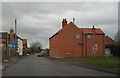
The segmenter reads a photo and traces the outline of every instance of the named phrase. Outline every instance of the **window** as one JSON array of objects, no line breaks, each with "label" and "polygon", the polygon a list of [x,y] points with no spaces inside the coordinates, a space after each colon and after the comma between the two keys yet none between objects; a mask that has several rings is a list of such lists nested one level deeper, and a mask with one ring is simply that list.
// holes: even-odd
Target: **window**
[{"label": "window", "polygon": [[91,35],[87,35],[87,39],[91,39]]},{"label": "window", "polygon": [[76,39],[80,39],[80,35],[76,35]]},{"label": "window", "polygon": [[2,47],[2,44],[0,44],[0,47]]}]

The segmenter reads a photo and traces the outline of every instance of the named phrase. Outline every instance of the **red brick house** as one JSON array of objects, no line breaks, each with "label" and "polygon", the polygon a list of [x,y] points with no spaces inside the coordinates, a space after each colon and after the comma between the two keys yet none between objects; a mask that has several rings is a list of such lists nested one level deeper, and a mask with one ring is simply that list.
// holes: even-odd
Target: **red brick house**
[{"label": "red brick house", "polygon": [[[6,50],[7,48],[7,43],[6,45],[7,41],[7,34],[9,33],[5,32],[2,32],[1,34],[0,41],[1,47],[0,48],[1,52],[2,50]],[[3,46],[5,47],[2,47]]]},{"label": "red brick house", "polygon": [[[1,35],[0,40],[0,44],[1,44],[0,48],[0,52],[2,52],[2,59],[10,58],[9,57],[9,53],[12,58],[13,57],[17,55],[17,50],[19,49],[16,49],[16,52],[14,52],[15,48],[11,48],[10,44],[11,46],[12,42],[16,41],[15,40],[15,34],[13,28],[12,30],[11,28],[9,33],[7,32],[0,32]],[[25,51],[27,48],[27,39],[23,39],[18,36],[17,37],[17,44],[19,39],[21,40],[23,44],[22,43],[23,47],[23,51],[25,52]],[[27,54],[27,53],[23,53],[26,54]],[[12,52],[10,53],[8,52]],[[19,44],[18,43],[18,45],[19,45]]]},{"label": "red brick house", "polygon": [[[8,55],[6,52],[8,48],[7,46],[8,40],[8,33],[6,32],[2,32],[1,34],[0,32],[1,37],[0,38],[0,46],[1,44],[0,48],[0,52],[2,53],[0,53],[2,57],[1,56],[2,59],[1,60],[7,57]],[[6,56],[5,57],[5,55],[6,55]]]},{"label": "red brick house", "polygon": [[46,57],[49,57],[49,49],[45,48],[47,49],[43,49],[41,50],[45,52],[44,56]]},{"label": "red brick house", "polygon": [[99,28],[94,28],[94,26],[91,28],[79,28],[72,22],[71,22],[67,24],[67,23],[66,19],[63,19],[62,24],[62,29],[61,29],[55,34],[51,37],[49,39],[50,45],[50,49],[49,56],[52,57],[93,57],[94,55],[94,46],[96,46],[95,55],[95,56],[100,57],[104,56],[105,44],[105,33]]},{"label": "red brick house", "polygon": [[109,36],[105,36],[105,45],[113,45],[117,44],[116,41],[112,40]]},{"label": "red brick house", "polygon": [[23,41],[23,54],[26,55],[28,50],[27,43],[27,39],[22,39]]}]

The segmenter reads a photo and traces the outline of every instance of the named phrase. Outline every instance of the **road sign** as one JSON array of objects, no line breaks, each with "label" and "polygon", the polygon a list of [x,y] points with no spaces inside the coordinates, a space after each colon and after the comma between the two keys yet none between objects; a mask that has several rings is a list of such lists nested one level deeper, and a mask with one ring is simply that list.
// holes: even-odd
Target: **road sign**
[{"label": "road sign", "polygon": [[94,60],[96,56],[97,46],[99,45],[94,45],[93,48],[94,56]]},{"label": "road sign", "polygon": [[12,42],[12,45],[17,45],[17,43],[16,42]]},{"label": "road sign", "polygon": [[12,48],[17,48],[16,45],[12,45]]},{"label": "road sign", "polygon": [[12,47],[12,44],[8,44],[8,47]]},{"label": "road sign", "polygon": [[17,43],[16,42],[12,42],[12,48],[17,48]]},{"label": "road sign", "polygon": [[2,44],[0,44],[0,47],[2,47]]},{"label": "road sign", "polygon": [[97,50],[97,45],[94,45],[93,47],[93,51],[96,52]]}]

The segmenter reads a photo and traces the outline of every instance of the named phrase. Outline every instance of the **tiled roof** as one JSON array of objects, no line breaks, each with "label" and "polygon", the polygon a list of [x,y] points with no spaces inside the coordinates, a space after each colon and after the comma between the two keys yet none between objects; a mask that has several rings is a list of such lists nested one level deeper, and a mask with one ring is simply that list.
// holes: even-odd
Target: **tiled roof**
[{"label": "tiled roof", "polygon": [[[83,33],[86,34],[93,34],[95,31],[95,34],[105,35],[105,33],[99,28],[80,28],[78,29],[83,30]],[[48,39],[50,39],[60,32],[62,30],[68,26],[69,26],[69,24],[75,24],[71,22],[70,23],[66,25],[65,27],[61,29],[51,37]],[[76,25],[76,27],[77,27],[77,26]]]},{"label": "tiled roof", "polygon": [[108,45],[115,45],[117,42],[108,36],[105,36],[105,44]]},{"label": "tiled roof", "polygon": [[95,29],[91,28],[78,28],[83,30],[83,33],[88,34],[93,34],[95,32],[97,34],[106,34],[99,28],[93,28]]}]

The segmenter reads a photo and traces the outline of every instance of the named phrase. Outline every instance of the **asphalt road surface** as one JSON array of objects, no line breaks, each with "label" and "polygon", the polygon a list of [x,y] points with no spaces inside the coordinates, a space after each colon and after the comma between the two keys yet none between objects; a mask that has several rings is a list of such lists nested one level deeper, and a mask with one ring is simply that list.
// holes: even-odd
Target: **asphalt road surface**
[{"label": "asphalt road surface", "polygon": [[2,62],[0,62],[0,78],[2,75]]},{"label": "asphalt road surface", "polygon": [[36,53],[35,55],[31,55],[24,58],[14,64],[10,66],[6,69],[3,71],[2,75],[5,76],[116,76],[116,75],[109,73],[104,72],[91,69],[83,67],[73,65],[69,65],[63,62],[59,62],[53,61],[47,58],[43,57],[37,57]]}]

